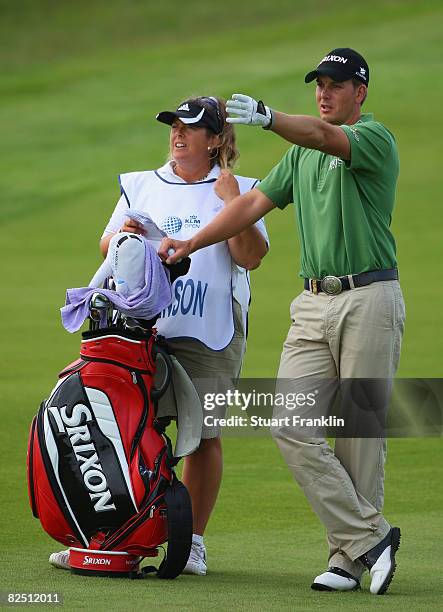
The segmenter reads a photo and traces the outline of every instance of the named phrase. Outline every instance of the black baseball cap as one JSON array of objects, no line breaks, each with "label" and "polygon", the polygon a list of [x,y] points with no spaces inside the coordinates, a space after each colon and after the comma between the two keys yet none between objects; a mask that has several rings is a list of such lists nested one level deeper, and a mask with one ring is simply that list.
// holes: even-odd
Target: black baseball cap
[{"label": "black baseball cap", "polygon": [[187,100],[181,103],[175,111],[164,111],[157,114],[156,119],[171,126],[174,121],[177,118],[184,123],[196,127],[204,127],[208,128],[216,134],[220,134],[223,129],[223,123],[220,114],[218,100],[213,97],[201,97]]},{"label": "black baseball cap", "polygon": [[355,50],[348,48],[336,48],[331,51],[321,60],[316,69],[308,73],[305,77],[305,83],[309,83],[315,79],[320,75],[325,75],[329,76],[334,80],[340,82],[351,79],[355,79],[366,85],[369,83],[369,68],[367,63],[363,57]]}]

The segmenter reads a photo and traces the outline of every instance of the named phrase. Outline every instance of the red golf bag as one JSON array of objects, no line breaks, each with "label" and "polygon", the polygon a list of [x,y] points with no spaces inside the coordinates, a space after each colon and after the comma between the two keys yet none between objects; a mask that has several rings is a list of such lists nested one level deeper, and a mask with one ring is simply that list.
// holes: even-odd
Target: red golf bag
[{"label": "red golf bag", "polygon": [[83,333],[80,358],[62,371],[49,399],[43,402],[31,426],[28,450],[28,488],[32,512],[49,535],[62,544],[70,547],[70,565],[73,572],[138,577],[157,568],[145,568],[140,573],[139,564],[144,557],[157,557],[159,545],[168,542],[167,553],[156,573],[161,578],[174,578],[183,570],[189,555],[192,538],[192,514],[189,493],[173,472],[177,459],[173,456],[170,442],[165,433],[166,422],[156,418],[156,401],[167,386],[167,376],[161,389],[155,389],[153,384],[156,356],[160,352],[166,365],[169,357],[162,344],[151,331],[107,328]]}]

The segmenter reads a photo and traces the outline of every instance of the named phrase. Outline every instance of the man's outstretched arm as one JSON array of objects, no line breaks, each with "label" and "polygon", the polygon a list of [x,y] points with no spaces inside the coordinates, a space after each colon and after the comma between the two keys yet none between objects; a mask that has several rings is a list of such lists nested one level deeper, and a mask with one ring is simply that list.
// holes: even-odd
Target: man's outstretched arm
[{"label": "man's outstretched arm", "polygon": [[[200,249],[235,236],[258,221],[263,216],[275,207],[274,203],[258,189],[254,189],[242,195],[238,196],[214,218],[215,219],[187,241],[181,241],[168,238],[164,238],[158,252],[161,258],[169,264],[177,261]],[[175,250],[173,255],[171,249]]]},{"label": "man's outstretched arm", "polygon": [[230,116],[226,119],[228,123],[258,126],[271,130],[289,142],[307,148],[315,149],[341,158],[345,160],[350,159],[350,143],[345,133],[339,126],[330,124],[316,117],[304,115],[290,115],[273,110],[245,94],[233,94],[232,99],[228,100],[226,108],[228,113],[236,115],[235,117]]}]

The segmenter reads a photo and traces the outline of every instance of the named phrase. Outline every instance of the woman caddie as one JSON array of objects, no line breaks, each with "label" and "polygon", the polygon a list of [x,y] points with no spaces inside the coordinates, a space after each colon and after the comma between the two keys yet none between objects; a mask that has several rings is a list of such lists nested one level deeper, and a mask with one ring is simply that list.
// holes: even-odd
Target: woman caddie
[{"label": "woman caddie", "polygon": [[[257,179],[233,175],[231,171],[238,156],[233,126],[226,122],[225,101],[212,97],[196,97],[181,103],[175,111],[165,111],[157,114],[157,120],[170,126],[169,158],[166,164],[154,171],[133,172],[120,175],[121,196],[101,239],[100,248],[105,257],[116,241],[115,235],[122,232],[148,237],[141,223],[127,217],[129,209],[149,215],[156,225],[170,236],[182,240],[189,239],[209,222],[237,196],[247,192],[257,184]],[[166,336],[176,358],[191,379],[198,382],[203,381],[207,392],[222,391],[239,376],[246,345],[247,314],[250,300],[248,271],[257,267],[269,248],[264,221],[260,221],[228,240],[211,246],[193,255],[189,272],[174,281],[172,288],[174,299],[171,305],[163,310],[155,325],[159,333]],[[222,478],[222,450],[218,420],[225,416],[225,406],[211,411],[211,419],[204,420],[200,445],[195,452],[185,458],[182,478],[191,495],[193,514],[193,543],[185,573],[206,575],[206,551],[203,541],[203,535],[216,501]],[[68,567],[68,551],[51,554],[50,562],[57,567]],[[176,407],[180,407],[180,397],[175,397]]]}]

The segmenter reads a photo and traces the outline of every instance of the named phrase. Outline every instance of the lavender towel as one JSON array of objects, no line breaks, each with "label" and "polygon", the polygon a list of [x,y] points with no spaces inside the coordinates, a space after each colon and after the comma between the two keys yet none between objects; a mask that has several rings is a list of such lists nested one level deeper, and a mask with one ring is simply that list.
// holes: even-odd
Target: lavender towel
[{"label": "lavender towel", "polygon": [[68,289],[66,293],[66,304],[61,309],[62,323],[66,330],[72,333],[80,329],[89,314],[89,305],[91,297],[99,289],[100,293],[108,297],[118,310],[124,314],[131,317],[149,320],[158,314],[172,302],[172,294],[169,274],[163,265],[155,250],[145,239],[145,285],[141,290],[125,298],[115,291],[92,286]]}]

